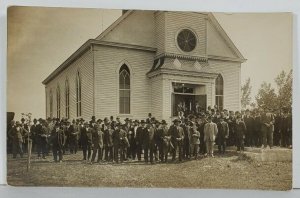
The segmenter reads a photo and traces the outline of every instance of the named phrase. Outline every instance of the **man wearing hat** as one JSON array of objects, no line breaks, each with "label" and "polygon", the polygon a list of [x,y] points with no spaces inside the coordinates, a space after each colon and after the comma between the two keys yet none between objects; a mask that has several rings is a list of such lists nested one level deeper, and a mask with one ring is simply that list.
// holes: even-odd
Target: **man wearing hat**
[{"label": "man wearing hat", "polygon": [[98,164],[101,160],[102,162],[103,154],[103,138],[104,134],[100,126],[101,125],[96,125],[95,124],[94,129],[92,132],[92,144],[93,152],[92,156],[91,163],[93,163],[96,157],[97,154],[97,160]]},{"label": "man wearing hat", "polygon": [[104,156],[105,161],[113,161],[113,140],[112,136],[114,132],[114,130],[113,123],[116,121],[112,121],[111,123],[107,121],[104,121],[103,132],[104,130],[103,138],[103,142],[105,154],[104,153],[105,157]]},{"label": "man wearing hat", "polygon": [[[63,158],[63,148],[65,144],[66,139],[65,136],[64,131],[60,128],[60,124],[57,122],[51,134],[52,149],[53,153],[54,161],[57,162],[62,162]],[[58,156],[58,160],[57,158]]]},{"label": "man wearing hat", "polygon": [[149,151],[150,153],[150,162],[153,163],[154,163],[153,159],[155,143],[155,121],[154,123],[152,119],[152,122],[148,123],[147,122],[147,126],[143,132],[144,132],[143,137],[144,156],[144,159],[147,164],[149,160]]},{"label": "man wearing hat", "polygon": [[217,124],[218,129],[217,138],[216,137],[217,141],[219,154],[225,154],[226,146],[226,142],[229,136],[229,128],[227,122],[224,121],[224,117],[222,116],[221,116],[218,123]]},{"label": "man wearing hat", "polygon": [[94,116],[92,116],[90,121],[89,123],[91,126],[94,122],[95,125],[96,121],[96,117]]},{"label": "man wearing hat", "polygon": [[19,152],[21,159],[23,156],[23,131],[20,125],[21,125],[19,121],[16,121],[14,126],[12,126],[12,127],[8,133],[11,136],[12,140],[12,144],[13,158],[17,158],[16,157]]},{"label": "man wearing hat", "polygon": [[141,157],[143,146],[143,139],[144,131],[147,130],[145,124],[146,126],[146,124],[145,120],[141,120],[140,124],[141,124],[136,130],[136,148],[138,161],[141,161]]},{"label": "man wearing hat", "polygon": [[90,125],[87,121],[86,123],[85,121],[84,126],[81,130],[80,135],[81,144],[83,152],[83,161],[89,161],[91,156],[92,142],[92,138],[93,130],[95,130],[88,125]]},{"label": "man wearing hat", "polygon": [[250,147],[254,146],[253,136],[253,132],[254,118],[253,118],[249,109],[246,109],[245,114],[243,118],[244,121],[246,126],[246,135],[245,144],[246,146],[250,146]]},{"label": "man wearing hat", "polygon": [[207,119],[208,122],[205,124],[204,129],[204,141],[206,145],[207,152],[208,153],[204,155],[207,156],[207,154],[212,157],[214,157],[213,152],[214,145],[216,134],[217,136],[218,131],[217,126],[216,124],[212,122],[212,118],[210,115]]},{"label": "man wearing hat", "polygon": [[158,140],[159,153],[159,157],[161,162],[167,162],[168,153],[169,151],[170,141],[170,137],[168,131],[167,122],[164,120],[161,121],[161,126],[158,130],[158,136],[159,142]]},{"label": "man wearing hat", "polygon": [[241,115],[238,115],[236,118],[236,141],[237,151],[243,152],[244,150],[244,142],[246,130],[246,126],[244,122],[243,120],[242,122],[242,118]]},{"label": "man wearing hat", "polygon": [[25,120],[26,119],[22,118],[21,119],[20,127],[23,129],[24,129],[26,130],[22,130],[23,140],[23,152],[27,153],[25,152],[27,152],[28,144],[28,137],[26,132],[25,134],[25,131],[29,131],[29,127],[28,126],[25,122]]},{"label": "man wearing hat", "polygon": [[47,152],[48,138],[48,129],[45,122],[42,118],[39,118],[39,123],[36,128],[37,147],[38,158],[41,158],[41,156],[44,160],[46,157]]},{"label": "man wearing hat", "polygon": [[136,123],[131,121],[129,121],[127,125],[127,130],[128,128],[127,135],[127,136],[129,143],[130,146],[129,147],[127,150],[127,157],[133,160],[135,159],[136,155],[136,148],[135,135],[135,131],[134,133]]},{"label": "man wearing hat", "polygon": [[199,141],[200,139],[199,153],[203,155],[207,152],[206,150],[206,146],[204,140],[204,127],[207,122],[206,117],[204,113],[201,113],[199,117],[199,120],[197,124],[197,130],[198,130],[200,134],[200,138]]},{"label": "man wearing hat", "polygon": [[192,116],[191,114],[189,117],[190,118],[184,118],[184,123],[181,124],[181,128],[182,127],[184,132],[183,147],[183,158],[186,159],[190,159],[190,145],[191,147],[190,143],[191,137],[190,131],[190,127],[189,123],[192,123],[193,126],[193,122],[188,120],[190,119],[191,121]]},{"label": "man wearing hat", "polygon": [[113,144],[114,158],[114,162],[119,163],[119,156],[120,150],[121,138],[121,134],[120,130],[121,131],[120,127],[121,127],[120,123],[116,123],[114,129],[112,136]]},{"label": "man wearing hat", "polygon": [[72,121],[72,125],[69,126],[68,130],[69,138],[69,142],[70,152],[71,154],[75,153],[76,155],[78,147],[78,142],[79,128],[74,118]]},{"label": "man wearing hat", "polygon": [[173,125],[171,125],[169,129],[169,133],[171,137],[171,148],[173,145],[172,154],[172,161],[175,161],[176,157],[176,154],[178,150],[179,155],[178,157],[179,161],[182,161],[182,150],[184,135],[183,128],[181,127],[180,126],[181,121],[179,119],[175,119],[174,121],[173,119]]},{"label": "man wearing hat", "polygon": [[32,143],[32,151],[36,151],[38,149],[36,148],[37,142],[37,138],[36,140],[37,134],[37,120],[35,117],[33,120],[33,124],[30,128]]}]

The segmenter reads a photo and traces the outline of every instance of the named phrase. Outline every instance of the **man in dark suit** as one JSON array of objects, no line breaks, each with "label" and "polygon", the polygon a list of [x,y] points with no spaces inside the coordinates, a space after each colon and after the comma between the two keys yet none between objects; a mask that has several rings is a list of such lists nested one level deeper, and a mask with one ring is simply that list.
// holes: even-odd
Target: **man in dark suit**
[{"label": "man in dark suit", "polygon": [[14,124],[16,125],[13,125],[8,134],[10,134],[10,135],[12,139],[12,144],[13,158],[16,158],[17,154],[18,153],[19,153],[21,158],[23,157],[23,130],[19,121],[18,121]]},{"label": "man in dark suit", "polygon": [[103,154],[103,138],[104,134],[101,128],[100,129],[100,125],[96,124],[94,127],[94,130],[92,132],[92,144],[93,152],[92,156],[91,163],[93,163],[95,159],[97,154],[98,154],[97,159],[97,163],[98,163],[102,160]]},{"label": "man in dark suit", "polygon": [[83,160],[85,161],[87,160],[88,162],[91,156],[92,142],[92,137],[93,131],[94,129],[89,127],[89,123],[87,122],[85,122],[83,127],[80,132],[80,136],[81,144],[83,152]]},{"label": "man in dark suit", "polygon": [[53,153],[54,161],[57,162],[58,162],[57,157],[59,157],[59,162],[62,162],[63,158],[63,148],[65,144],[66,139],[65,136],[64,131],[60,128],[60,124],[57,122],[51,134],[52,149]]},{"label": "man in dark suit", "polygon": [[246,132],[245,136],[246,134],[245,144],[246,146],[250,146],[250,147],[254,146],[253,139],[253,131],[254,119],[250,113],[250,110],[248,109],[246,109],[246,114],[243,119],[244,119],[244,120],[246,127]]},{"label": "man in dark suit", "polygon": [[184,135],[183,128],[181,127],[180,126],[181,121],[179,119],[175,119],[173,122],[173,126],[172,124],[169,129],[169,133],[171,137],[171,143],[173,147],[172,154],[172,161],[175,161],[176,157],[176,154],[178,150],[179,155],[178,157],[179,161],[182,161],[182,147]]},{"label": "man in dark suit", "polygon": [[36,131],[37,147],[38,158],[40,158],[42,157],[44,160],[46,157],[48,140],[48,133],[47,129],[45,125],[45,121],[41,118],[39,119],[39,123],[36,127]]},{"label": "man in dark suit", "polygon": [[151,123],[147,123],[147,126],[143,132],[144,132],[143,137],[144,156],[144,159],[147,164],[149,160],[149,151],[150,153],[150,161],[153,165],[154,162],[153,159],[155,143],[155,123],[153,122]]},{"label": "man in dark suit", "polygon": [[167,122],[164,120],[161,121],[161,126],[158,130],[157,133],[158,139],[159,157],[161,162],[167,162],[168,152],[169,152],[170,138],[168,133]]},{"label": "man in dark suit", "polygon": [[77,123],[73,118],[72,123],[72,124],[69,128],[69,136],[70,152],[71,154],[75,153],[75,154],[77,153],[78,145],[79,134],[79,130],[78,121]]},{"label": "man in dark suit", "polygon": [[121,128],[120,130],[121,124],[119,123],[115,123],[114,130],[112,136],[113,144],[114,158],[114,162],[119,163],[119,157],[120,147],[121,141],[120,143],[121,134],[120,132]]},{"label": "man in dark suit", "polygon": [[217,124],[218,129],[217,138],[216,137],[217,141],[219,154],[225,154],[226,146],[226,140],[228,139],[229,135],[229,128],[227,122],[224,121],[224,117],[220,117],[219,122]]},{"label": "man in dark suit", "polygon": [[138,161],[141,161],[141,157],[143,146],[143,138],[144,130],[147,130],[145,126],[146,122],[143,120],[141,120],[140,124],[141,124],[136,130],[136,148]]},{"label": "man in dark suit", "polygon": [[237,115],[236,120],[236,141],[237,151],[239,152],[243,152],[244,150],[244,142],[246,130],[246,126],[244,122],[243,120],[242,122],[242,118],[241,115]]},{"label": "man in dark suit", "polygon": [[185,117],[183,125],[182,123],[181,126],[182,127],[184,132],[183,147],[183,158],[186,159],[190,159],[190,138],[191,140],[190,131],[189,120],[186,118]]},{"label": "man in dark suit", "polygon": [[36,144],[37,146],[36,142],[37,144],[37,120],[35,117],[33,120],[33,124],[30,128],[31,135],[32,139],[32,151],[37,151]]}]

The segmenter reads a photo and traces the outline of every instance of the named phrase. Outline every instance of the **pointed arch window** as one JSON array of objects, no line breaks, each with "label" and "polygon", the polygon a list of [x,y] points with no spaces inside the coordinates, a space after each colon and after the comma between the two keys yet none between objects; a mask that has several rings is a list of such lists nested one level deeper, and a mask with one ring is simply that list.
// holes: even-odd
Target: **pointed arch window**
[{"label": "pointed arch window", "polygon": [[224,83],[223,78],[221,74],[220,73],[216,79],[215,86],[215,94],[216,94],[215,98],[216,104],[219,110],[223,110],[224,100]]},{"label": "pointed arch window", "polygon": [[130,71],[127,65],[125,64],[123,64],[120,69],[119,72],[119,113],[122,114],[130,114]]},{"label": "pointed arch window", "polygon": [[60,114],[61,115],[60,113],[61,109],[61,101],[60,88],[58,84],[56,91],[56,96],[57,110],[57,118],[61,119],[60,118]]},{"label": "pointed arch window", "polygon": [[77,72],[76,79],[76,107],[77,117],[81,116],[81,79],[80,74],[81,73]]},{"label": "pointed arch window", "polygon": [[50,108],[50,115],[51,119],[53,116],[53,97],[52,90],[51,88],[49,96],[50,98],[49,97],[50,106],[49,104]]},{"label": "pointed arch window", "polygon": [[69,98],[70,93],[69,90],[69,83],[67,79],[65,82],[65,112],[66,118],[68,118],[69,120],[70,116],[69,111],[70,113]]}]

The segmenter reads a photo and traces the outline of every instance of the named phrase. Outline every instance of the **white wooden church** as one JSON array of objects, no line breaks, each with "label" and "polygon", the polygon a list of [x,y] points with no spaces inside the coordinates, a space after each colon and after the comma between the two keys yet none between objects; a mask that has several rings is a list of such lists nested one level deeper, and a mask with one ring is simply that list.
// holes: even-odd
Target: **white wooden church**
[{"label": "white wooden church", "polygon": [[131,119],[143,119],[151,112],[155,118],[169,120],[176,116],[178,104],[184,105],[187,110],[193,111],[196,105],[205,109],[209,106],[217,105],[220,109],[226,108],[235,111],[240,109],[241,64],[245,59],[225,32],[212,13],[157,11],[140,11],[131,10],[125,11],[117,20],[96,38],[87,41],[64,62],[44,80],[46,96],[46,117],[66,117],[71,119],[82,118],[88,120],[94,115],[97,119],[111,116],[123,118],[127,117]]}]

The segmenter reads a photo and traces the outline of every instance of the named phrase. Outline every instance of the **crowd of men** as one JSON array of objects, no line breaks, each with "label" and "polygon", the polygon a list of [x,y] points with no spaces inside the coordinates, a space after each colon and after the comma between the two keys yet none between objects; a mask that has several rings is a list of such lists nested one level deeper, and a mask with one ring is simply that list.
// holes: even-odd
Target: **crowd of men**
[{"label": "crowd of men", "polygon": [[107,161],[116,163],[134,160],[142,161],[142,156],[145,163],[167,162],[170,154],[172,161],[180,161],[192,159],[198,159],[199,155],[206,157],[214,157],[214,145],[218,144],[218,154],[223,155],[226,151],[226,146],[236,146],[238,152],[243,152],[245,146],[266,148],[276,146],[291,148],[292,144],[292,115],[286,108],[272,113],[270,109],[266,110],[258,109],[239,112],[228,111],[225,109],[221,111],[209,107],[206,111],[202,110],[198,113],[186,115],[182,114],[169,124],[164,120],[158,120],[149,113],[148,118],[144,120],[132,120],[127,118],[122,122],[118,116],[115,121],[113,115],[109,118],[97,119],[93,115],[90,121],[85,121],[83,118],[74,120],[52,118],[33,120],[33,124],[29,127],[24,119],[17,121],[12,121],[8,131],[8,145],[12,145],[12,152],[15,159],[18,153],[22,158],[27,147],[28,137],[32,142],[33,153],[37,152],[38,158],[45,158],[52,150],[54,162],[62,162],[64,153],[75,154],[80,150],[83,154],[83,160],[92,163]]}]

